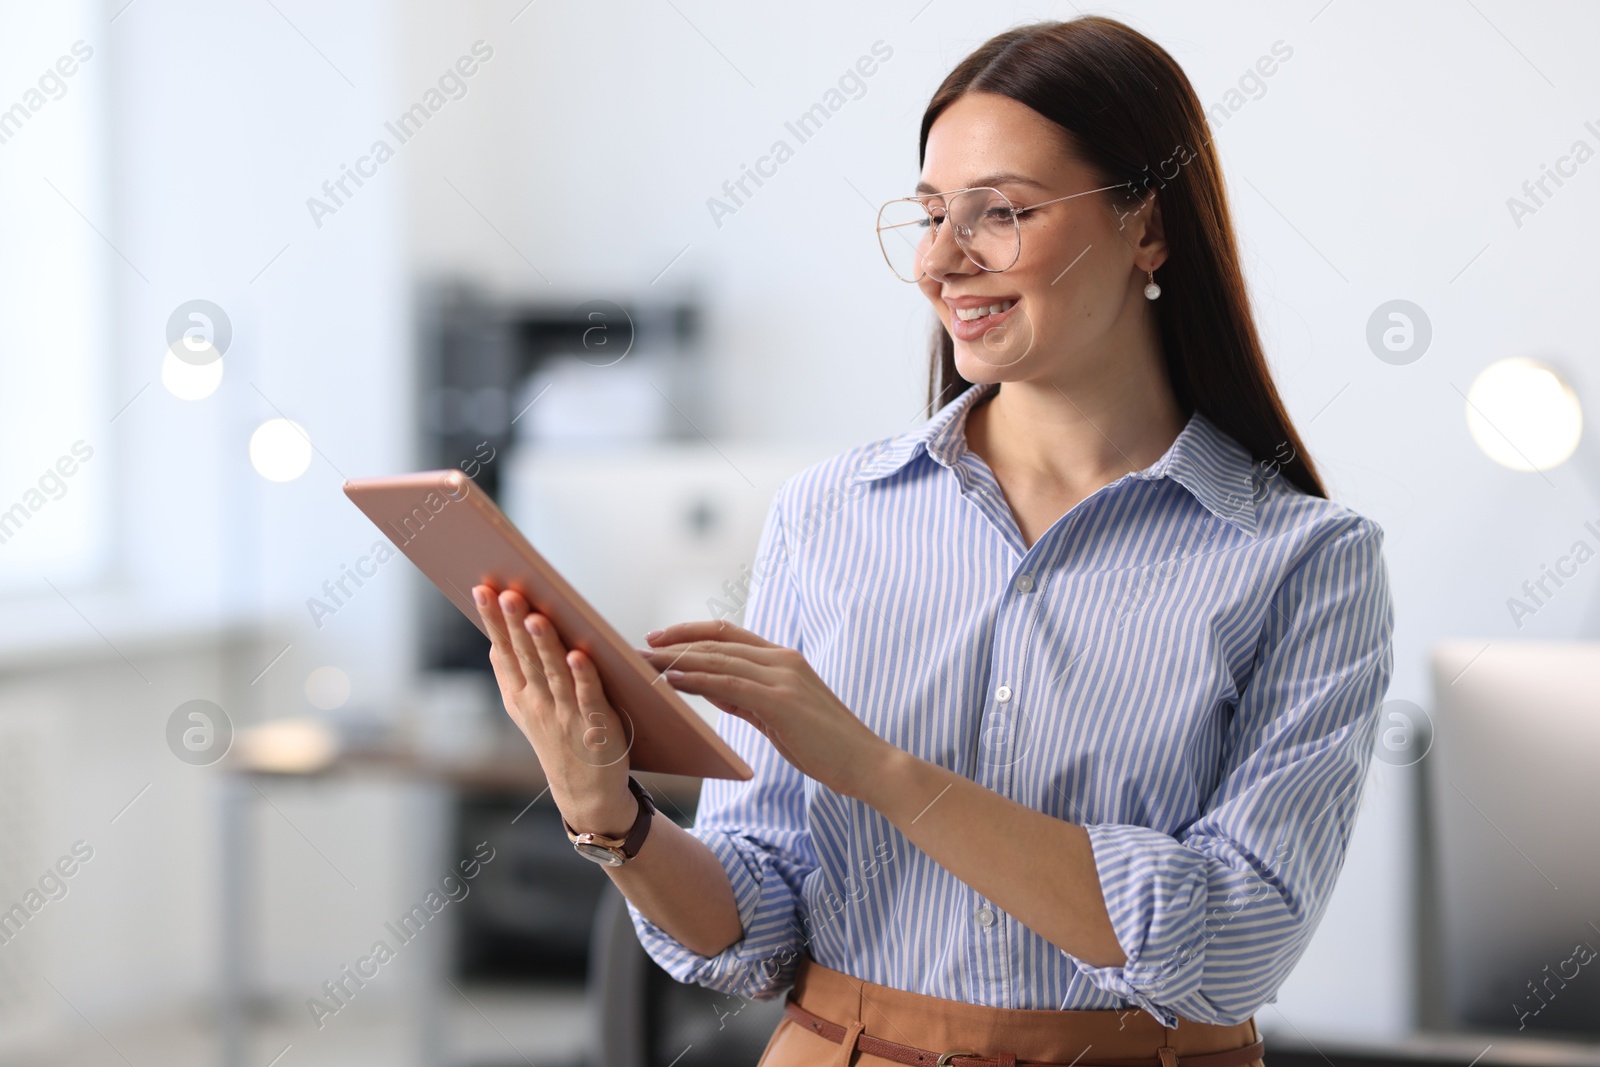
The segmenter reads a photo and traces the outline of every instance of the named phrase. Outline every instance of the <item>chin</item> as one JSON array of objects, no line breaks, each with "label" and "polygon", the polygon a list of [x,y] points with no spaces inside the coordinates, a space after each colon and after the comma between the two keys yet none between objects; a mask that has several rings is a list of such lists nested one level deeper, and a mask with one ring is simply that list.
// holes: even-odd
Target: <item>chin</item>
[{"label": "chin", "polygon": [[956,342],[954,348],[954,360],[957,371],[963,379],[974,384],[987,384],[1005,381],[1014,376],[1012,367],[997,366],[992,362],[987,362],[974,355],[966,343]]},{"label": "chin", "polygon": [[1026,377],[1035,367],[1037,360],[1029,358],[1036,348],[1037,335],[1031,319],[1025,319],[992,329],[973,342],[953,339],[953,354],[957,370],[965,380],[978,384],[1015,380]]}]

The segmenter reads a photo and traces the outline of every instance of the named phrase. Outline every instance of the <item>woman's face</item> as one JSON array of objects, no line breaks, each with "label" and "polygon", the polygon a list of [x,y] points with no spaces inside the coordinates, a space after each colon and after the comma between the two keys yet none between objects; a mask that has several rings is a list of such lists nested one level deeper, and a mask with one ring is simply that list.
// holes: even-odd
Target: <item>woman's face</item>
[{"label": "woman's face", "polygon": [[[1117,334],[1146,326],[1145,265],[1154,270],[1164,254],[1153,204],[1137,212],[1119,209],[1115,189],[1063,201],[1020,215],[1020,255],[1012,266],[998,273],[982,270],[955,244],[952,225],[942,225],[925,262],[926,274],[918,283],[952,337],[957,370],[968,381],[983,383],[1072,374],[1117,342]],[[998,93],[974,92],[961,96],[940,115],[929,132],[918,194],[984,186],[996,187],[1018,208],[1110,184],[1075,157],[1061,128],[1028,107]]]}]

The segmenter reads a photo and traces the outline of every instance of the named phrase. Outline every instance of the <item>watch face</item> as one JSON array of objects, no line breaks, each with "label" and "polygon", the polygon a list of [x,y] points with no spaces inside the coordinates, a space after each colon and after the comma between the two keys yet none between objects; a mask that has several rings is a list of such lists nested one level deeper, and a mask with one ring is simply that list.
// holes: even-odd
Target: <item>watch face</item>
[{"label": "watch face", "polygon": [[576,851],[592,861],[609,866],[621,866],[625,860],[612,849],[602,846],[585,842],[581,842],[574,845]]}]

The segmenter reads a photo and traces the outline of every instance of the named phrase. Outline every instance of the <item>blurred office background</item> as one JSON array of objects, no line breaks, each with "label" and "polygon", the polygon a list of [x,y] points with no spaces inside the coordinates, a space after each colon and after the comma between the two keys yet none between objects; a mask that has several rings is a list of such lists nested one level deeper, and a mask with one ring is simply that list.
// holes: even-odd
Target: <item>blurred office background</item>
[{"label": "blurred office background", "polygon": [[[0,508],[11,514],[0,559],[0,907],[24,906],[0,945],[0,1063],[20,1064],[740,1063],[771,1013],[671,986],[637,957],[599,871],[573,855],[487,676],[480,643],[404,559],[376,560],[374,528],[339,492],[344,478],[431,467],[467,468],[627,635],[729,606],[777,482],[812,461],[922,419],[930,311],[881,263],[872,232],[875,205],[913,186],[921,109],[948,68],[993,32],[1080,7],[911,0],[784,9],[698,0],[306,3],[302,0],[7,0],[0,12]],[[1303,962],[1260,1020],[1285,1061],[1596,1062],[1600,979],[1578,946],[1600,947],[1600,691],[1597,457],[1573,420],[1599,403],[1591,258],[1600,222],[1600,11],[1584,3],[1455,0],[1197,4],[1154,1],[1084,5],[1149,33],[1176,55],[1210,109],[1266,345],[1291,412],[1338,499],[1382,523],[1397,609],[1395,673],[1359,822],[1338,891]],[[344,977],[393,924],[487,842],[494,859],[364,983]],[[786,124],[830,98],[828,120],[801,143]],[[759,182],[738,183],[782,139],[794,152]],[[676,817],[692,817],[694,782],[667,782]]]}]

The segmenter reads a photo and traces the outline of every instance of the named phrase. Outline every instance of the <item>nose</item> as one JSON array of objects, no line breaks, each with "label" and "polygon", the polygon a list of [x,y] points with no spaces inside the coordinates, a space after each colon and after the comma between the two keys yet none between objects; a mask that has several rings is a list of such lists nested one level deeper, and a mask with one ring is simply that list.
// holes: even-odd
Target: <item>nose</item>
[{"label": "nose", "polygon": [[954,227],[956,223],[947,218],[936,230],[933,242],[923,257],[922,265],[925,273],[932,279],[942,282],[953,276],[968,275],[978,268],[955,241]]}]

